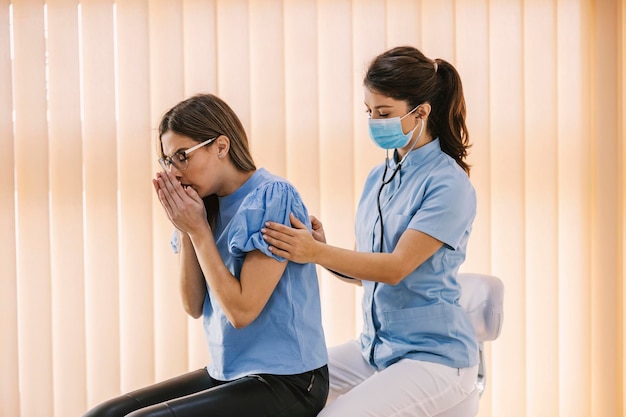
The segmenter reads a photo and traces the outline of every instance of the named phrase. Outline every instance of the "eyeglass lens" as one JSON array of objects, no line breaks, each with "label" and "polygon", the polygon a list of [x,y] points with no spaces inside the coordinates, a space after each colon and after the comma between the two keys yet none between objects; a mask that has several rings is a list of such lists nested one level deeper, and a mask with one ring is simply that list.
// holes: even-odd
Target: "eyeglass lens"
[{"label": "eyeglass lens", "polygon": [[172,164],[177,170],[183,171],[187,168],[188,164],[188,159],[186,153],[180,152],[168,157],[160,158],[159,161],[163,169],[167,170],[171,170]]}]

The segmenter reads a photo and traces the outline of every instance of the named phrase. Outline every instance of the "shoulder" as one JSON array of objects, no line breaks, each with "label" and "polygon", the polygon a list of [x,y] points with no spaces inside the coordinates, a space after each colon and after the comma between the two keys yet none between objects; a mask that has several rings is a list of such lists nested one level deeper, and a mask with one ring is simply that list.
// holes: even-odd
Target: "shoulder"
[{"label": "shoulder", "polygon": [[257,210],[276,211],[281,212],[287,210],[291,210],[300,212],[304,210],[304,204],[300,195],[294,185],[287,180],[279,176],[272,174],[265,170],[261,169],[254,188],[250,190],[239,208],[239,212],[250,210]]},{"label": "shoulder", "polygon": [[459,191],[464,190],[473,191],[474,188],[467,173],[463,170],[455,160],[443,152],[434,162],[429,172],[428,179],[433,184],[438,184],[455,189]]},{"label": "shoulder", "polygon": [[294,185],[287,180],[264,169],[259,169],[259,173],[260,177],[257,186],[251,191],[249,195],[258,198],[262,196],[269,197],[281,195],[285,193],[299,195]]}]

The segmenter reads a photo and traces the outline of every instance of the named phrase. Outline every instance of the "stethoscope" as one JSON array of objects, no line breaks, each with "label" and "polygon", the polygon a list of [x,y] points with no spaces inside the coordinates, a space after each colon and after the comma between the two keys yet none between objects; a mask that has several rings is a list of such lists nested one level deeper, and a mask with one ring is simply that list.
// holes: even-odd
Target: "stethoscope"
[{"label": "stethoscope", "polygon": [[379,252],[382,253],[383,251],[384,233],[384,227],[381,203],[380,202],[380,198],[383,188],[391,182],[400,170],[404,162],[408,156],[410,152],[414,150],[416,145],[422,134],[425,124],[422,118],[422,125],[418,134],[412,145],[411,149],[406,153],[397,165],[391,175],[387,180],[386,175],[388,170],[389,164],[389,150],[386,151],[385,166],[381,180],[382,180],[377,196],[377,206],[380,222],[380,241]]},{"label": "stethoscope", "polygon": [[[379,252],[382,253],[384,237],[384,228],[380,198],[384,186],[389,184],[394,178],[401,168],[402,165],[408,156],[410,152],[414,150],[416,145],[422,134],[425,123],[422,118],[422,125],[418,134],[411,148],[404,156],[397,165],[390,177],[391,178],[385,179],[388,170],[389,162],[388,149],[386,153],[385,166],[382,178],[382,182],[377,195],[377,205],[380,221],[380,243]],[[328,270],[332,273],[343,278],[354,280],[354,278],[331,269]]]}]

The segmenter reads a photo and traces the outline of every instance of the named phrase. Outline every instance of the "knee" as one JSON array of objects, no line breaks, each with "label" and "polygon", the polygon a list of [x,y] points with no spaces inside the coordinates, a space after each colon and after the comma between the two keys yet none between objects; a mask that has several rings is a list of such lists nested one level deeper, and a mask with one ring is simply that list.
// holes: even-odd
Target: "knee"
[{"label": "knee", "polygon": [[153,405],[148,407],[139,409],[131,413],[126,415],[125,417],[176,417],[176,415],[164,402],[159,404]]},{"label": "knee", "polygon": [[141,407],[134,398],[127,396],[121,396],[116,398],[108,400],[89,410],[83,417],[122,417]]}]

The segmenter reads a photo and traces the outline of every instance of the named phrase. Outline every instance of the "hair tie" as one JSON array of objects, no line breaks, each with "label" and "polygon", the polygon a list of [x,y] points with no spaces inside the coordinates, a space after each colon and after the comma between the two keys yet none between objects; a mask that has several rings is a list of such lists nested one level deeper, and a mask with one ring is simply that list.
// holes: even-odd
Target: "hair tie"
[{"label": "hair tie", "polygon": [[435,73],[437,73],[438,69],[438,64],[436,60],[434,60],[433,63]]}]

